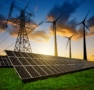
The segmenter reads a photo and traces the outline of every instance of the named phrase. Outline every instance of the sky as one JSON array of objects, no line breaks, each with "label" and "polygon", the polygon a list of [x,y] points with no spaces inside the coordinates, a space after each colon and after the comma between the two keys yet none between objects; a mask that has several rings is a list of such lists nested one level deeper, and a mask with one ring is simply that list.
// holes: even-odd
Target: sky
[{"label": "sky", "polygon": [[[72,58],[76,58],[83,59],[83,26],[82,24],[76,25],[79,23],[86,17],[86,21],[85,22],[89,29],[85,28],[86,30],[86,40],[87,54],[88,60],[93,61],[94,61],[94,0],[30,0],[27,8],[26,9],[26,13],[34,13],[32,14],[34,15],[30,17],[30,23],[28,19],[26,21],[26,26],[33,28],[37,26],[37,28],[33,30],[29,29],[26,29],[27,32],[30,32],[28,35],[31,47],[33,53],[36,53],[50,55],[54,55],[54,37],[53,32],[52,23],[46,23],[46,21],[52,21],[62,14],[62,15],[58,20],[56,26],[58,53],[59,56],[65,57],[69,57],[69,45],[66,49],[66,45],[68,40],[66,37],[70,37],[71,35],[76,34],[72,37],[71,41],[72,53]],[[5,54],[4,51],[5,50],[14,50],[15,44],[17,37],[19,29],[19,24],[18,26],[19,20],[19,18],[21,9],[24,9],[26,4],[29,1],[27,0],[15,0],[15,4],[10,17],[9,18],[8,26],[6,29],[4,26],[8,17],[9,10],[12,2],[14,1],[12,0],[0,0],[0,55]],[[38,26],[38,25],[38,24],[43,21],[45,22],[40,25]],[[16,21],[17,24],[14,23],[16,17],[17,20]],[[19,8],[19,9],[17,8],[18,6]],[[27,14],[26,15],[27,18]]]}]

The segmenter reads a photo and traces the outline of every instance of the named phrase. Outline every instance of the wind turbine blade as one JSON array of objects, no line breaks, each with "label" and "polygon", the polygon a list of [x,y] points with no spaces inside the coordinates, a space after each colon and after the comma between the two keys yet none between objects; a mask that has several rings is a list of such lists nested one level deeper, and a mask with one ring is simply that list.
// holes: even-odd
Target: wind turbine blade
[{"label": "wind turbine blade", "polygon": [[56,18],[55,21],[56,21],[64,14],[62,14]]},{"label": "wind turbine blade", "polygon": [[72,38],[75,34],[76,36],[76,33],[74,34],[69,38]]},{"label": "wind turbine blade", "polygon": [[57,17],[54,21],[56,21],[65,13],[63,12],[62,14]]},{"label": "wind turbine blade", "polygon": [[35,29],[39,26],[44,23],[44,20],[40,22],[34,29]]},{"label": "wind turbine blade", "polygon": [[85,22],[88,15],[90,11],[88,11],[83,21]]},{"label": "wind turbine blade", "polygon": [[47,21],[44,23],[51,23],[53,22]]},{"label": "wind turbine blade", "polygon": [[72,28],[78,25],[82,24],[82,22],[77,24],[76,24],[72,26]]},{"label": "wind turbine blade", "polygon": [[39,25],[43,24],[46,19],[45,19],[38,24]]},{"label": "wind turbine blade", "polygon": [[65,36],[64,36],[66,38],[70,38]]},{"label": "wind turbine blade", "polygon": [[68,9],[67,10],[61,13],[54,21],[57,21]]},{"label": "wind turbine blade", "polygon": [[38,26],[44,23],[44,21],[41,21],[38,25]]},{"label": "wind turbine blade", "polygon": [[69,39],[67,40],[66,49],[67,49],[69,43]]},{"label": "wind turbine blade", "polygon": [[86,25],[84,26],[90,31],[89,27]]},{"label": "wind turbine blade", "polygon": [[26,33],[28,34],[33,30],[35,29],[42,24],[43,24],[45,19],[44,20],[40,22],[37,26],[31,29],[32,30]]}]

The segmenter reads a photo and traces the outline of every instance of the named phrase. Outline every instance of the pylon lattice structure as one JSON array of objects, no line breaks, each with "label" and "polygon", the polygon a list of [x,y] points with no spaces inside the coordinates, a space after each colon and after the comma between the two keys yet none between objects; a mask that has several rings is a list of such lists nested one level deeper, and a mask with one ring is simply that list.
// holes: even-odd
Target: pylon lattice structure
[{"label": "pylon lattice structure", "polygon": [[26,17],[25,19],[25,11],[23,9],[20,14],[20,26],[17,38],[15,46],[14,51],[25,52],[30,52],[31,53],[32,52],[29,40],[26,30],[25,25],[26,22],[25,21]]}]

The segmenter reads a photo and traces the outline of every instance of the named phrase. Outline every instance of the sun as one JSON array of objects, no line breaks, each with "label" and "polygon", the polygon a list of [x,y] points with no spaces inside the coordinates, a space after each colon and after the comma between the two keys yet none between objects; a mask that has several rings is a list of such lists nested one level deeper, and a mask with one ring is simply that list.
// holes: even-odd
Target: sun
[{"label": "sun", "polygon": [[32,44],[32,48],[33,48],[32,52],[35,53],[49,55],[54,55],[54,46],[52,42],[50,43],[51,42],[47,42],[43,43],[45,42],[41,43],[43,42],[39,43],[40,42]]},{"label": "sun", "polygon": [[53,49],[51,48],[53,47],[47,47],[47,45],[45,46],[40,46],[42,47],[39,52],[41,54],[49,55],[53,55],[54,53]]}]

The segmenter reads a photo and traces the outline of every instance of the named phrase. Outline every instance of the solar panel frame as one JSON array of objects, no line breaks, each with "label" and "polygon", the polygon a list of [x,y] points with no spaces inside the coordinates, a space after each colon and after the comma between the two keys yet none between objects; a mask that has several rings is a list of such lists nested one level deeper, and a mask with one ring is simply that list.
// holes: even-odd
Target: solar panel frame
[{"label": "solar panel frame", "polygon": [[[73,60],[75,59],[69,60],[68,58],[64,58],[51,56],[42,55],[38,54],[24,53],[23,52],[21,53],[22,52],[18,53],[16,51],[16,55],[15,52],[11,51],[13,52],[10,51],[9,52],[10,52],[13,54],[8,56],[14,68],[23,82],[32,81],[39,80],[37,79],[42,79],[54,76],[58,76],[68,73],[77,71],[85,69],[86,69],[88,68],[83,65],[87,65],[89,69],[90,67],[91,69],[91,62],[89,66],[88,63],[84,62],[80,60],[79,61]],[[17,62],[15,65],[14,61],[12,59],[12,58],[16,58],[15,59]],[[25,71],[27,76],[23,76],[21,75],[25,73]],[[94,67],[94,63],[93,62],[92,67]],[[19,71],[19,69],[22,70],[22,74],[21,71]],[[48,57],[46,60],[45,57]],[[8,51],[6,51],[7,55],[8,53],[7,54]],[[49,60],[50,58],[50,62]],[[19,54],[21,55],[18,55]]]},{"label": "solar panel frame", "polygon": [[12,66],[10,61],[7,56],[0,56],[0,68],[11,68]]}]

